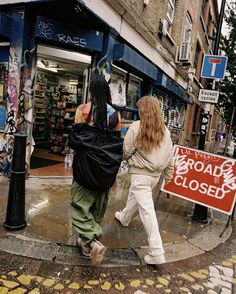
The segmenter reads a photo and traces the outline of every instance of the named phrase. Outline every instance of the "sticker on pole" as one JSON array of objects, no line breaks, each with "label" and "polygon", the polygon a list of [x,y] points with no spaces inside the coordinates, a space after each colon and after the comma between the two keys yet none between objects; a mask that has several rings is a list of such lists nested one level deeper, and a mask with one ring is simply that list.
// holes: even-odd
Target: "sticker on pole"
[{"label": "sticker on pole", "polygon": [[213,55],[204,54],[203,62],[202,66],[201,77],[205,78],[214,79],[222,79],[224,78],[227,64],[228,57],[227,56],[223,56]]},{"label": "sticker on pole", "polygon": [[174,175],[171,181],[166,184],[163,183],[161,190],[168,193],[202,205],[219,211],[226,214],[231,215],[235,204],[236,198],[235,194],[236,190],[236,161],[232,159],[201,151],[177,145],[175,145],[174,152]]},{"label": "sticker on pole", "polygon": [[199,102],[212,103],[218,103],[219,93],[219,91],[213,90],[204,89],[200,89],[198,100]]}]

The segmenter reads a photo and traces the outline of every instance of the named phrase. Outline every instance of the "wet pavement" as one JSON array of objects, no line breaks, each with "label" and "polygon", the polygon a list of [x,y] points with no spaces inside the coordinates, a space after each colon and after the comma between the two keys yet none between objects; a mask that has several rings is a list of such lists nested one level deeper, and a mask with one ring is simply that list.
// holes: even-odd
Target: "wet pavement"
[{"label": "wet pavement", "polygon": [[166,253],[167,263],[161,266],[145,266],[142,258],[147,251],[147,239],[138,214],[133,219],[129,227],[122,227],[114,218],[114,212],[124,207],[128,193],[129,178],[125,176],[120,176],[111,191],[108,209],[102,224],[104,234],[101,240],[108,248],[107,253],[101,266],[97,267],[91,266],[90,259],[83,256],[75,244],[77,234],[73,231],[70,216],[70,197],[71,177],[29,177],[26,182],[26,205],[27,227],[17,231],[6,231],[2,225],[5,219],[9,182],[6,178],[0,178],[0,294],[11,293],[15,294],[28,293],[73,293],[133,293],[137,294],[150,293],[236,293],[236,233],[231,226],[220,236],[224,229],[227,221],[227,216],[217,212],[209,211],[209,215],[212,219],[209,224],[201,224],[192,222],[190,217],[193,212],[194,204],[176,197],[162,193],[157,201],[159,186],[154,190],[154,200],[157,206],[157,215]]},{"label": "wet pavement", "polygon": [[[27,227],[17,231],[7,231],[0,225],[0,250],[28,257],[38,257],[42,260],[52,260],[56,262],[74,265],[90,265],[90,260],[82,256],[76,245],[77,234],[73,231],[70,214],[70,192],[72,177],[29,177],[26,181],[26,205]],[[194,204],[171,195],[167,197],[166,193],[161,193],[159,199],[157,196],[160,188],[158,185],[153,193],[156,205],[157,216],[165,249],[167,262],[182,260],[208,252],[227,240],[231,234],[232,230],[231,226],[220,236],[224,229],[228,218],[222,214],[210,211],[210,215],[214,219],[208,224],[201,224],[191,221],[191,216],[193,212]],[[144,264],[143,257],[147,251],[147,238],[138,214],[133,219],[129,227],[122,227],[114,218],[115,211],[123,208],[127,199],[129,183],[129,177],[121,175],[111,190],[108,208],[102,226],[104,234],[101,240],[108,248],[107,254],[101,266],[138,265]],[[0,221],[2,225],[5,219],[8,194],[9,179],[1,178],[0,195]]]}]

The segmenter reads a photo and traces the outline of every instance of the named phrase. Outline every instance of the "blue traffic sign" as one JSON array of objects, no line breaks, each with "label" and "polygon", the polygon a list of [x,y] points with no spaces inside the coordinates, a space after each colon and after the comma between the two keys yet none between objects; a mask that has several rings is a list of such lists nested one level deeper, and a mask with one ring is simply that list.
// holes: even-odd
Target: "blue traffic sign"
[{"label": "blue traffic sign", "polygon": [[201,75],[201,77],[205,78],[214,79],[223,79],[224,77],[227,64],[228,57],[226,56],[211,55],[205,54],[203,60]]}]

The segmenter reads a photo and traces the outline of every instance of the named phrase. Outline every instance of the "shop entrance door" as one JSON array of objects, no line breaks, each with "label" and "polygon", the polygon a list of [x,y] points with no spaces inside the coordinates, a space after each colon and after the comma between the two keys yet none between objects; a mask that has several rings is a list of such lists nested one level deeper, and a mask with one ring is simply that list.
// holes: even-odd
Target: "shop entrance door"
[{"label": "shop entrance door", "polygon": [[[37,50],[38,54],[37,59],[37,70],[35,82],[34,101],[34,118],[32,126],[32,147],[33,152],[31,156],[30,169],[30,176],[72,176],[71,164],[72,158],[71,151],[68,147],[68,135],[71,127],[74,121],[77,106],[83,103],[87,100],[88,74],[90,70],[91,60],[90,56],[60,49],[39,45]],[[65,164],[65,157],[67,162]]]}]

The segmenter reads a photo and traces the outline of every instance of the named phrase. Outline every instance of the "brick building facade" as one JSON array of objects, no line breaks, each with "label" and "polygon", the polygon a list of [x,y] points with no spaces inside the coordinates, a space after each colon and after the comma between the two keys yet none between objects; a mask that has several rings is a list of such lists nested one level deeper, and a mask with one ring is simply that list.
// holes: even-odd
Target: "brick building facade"
[{"label": "brick building facade", "polygon": [[[191,0],[187,1],[183,0],[170,0],[158,1],[152,0],[148,1],[138,0],[122,0],[118,1],[112,0],[105,1],[120,15],[147,41],[150,46],[162,56],[172,70],[169,70],[167,66],[163,68],[167,75],[174,71],[172,78],[178,83],[180,79],[187,93],[193,97],[194,104],[188,104],[185,119],[185,127],[182,133],[180,142],[185,145],[196,147],[198,142],[200,128],[201,110],[205,106],[197,101],[199,90],[207,86],[206,81],[200,77],[203,54],[213,54],[214,38],[216,34],[218,14],[219,16],[217,1],[213,0]],[[214,136],[214,132],[209,128],[213,125],[214,107],[210,105],[210,117],[207,140],[211,140]],[[214,125],[218,124],[214,121]]]},{"label": "brick building facade", "polygon": [[[167,127],[170,129],[174,143],[178,143],[191,147],[197,147],[199,138],[201,114],[202,109],[208,107],[210,112],[208,140],[215,136],[210,127],[218,125],[214,118],[214,107],[205,105],[197,101],[199,90],[208,85],[200,76],[202,57],[204,53],[212,53],[218,15],[217,0],[71,0],[67,1],[59,0],[2,0],[0,4],[0,74],[5,77],[0,80],[3,91],[0,103],[0,141],[4,133],[11,135],[20,130],[28,135],[28,143],[32,144],[32,137],[45,140],[51,145],[56,152],[65,152],[66,148],[65,142],[76,105],[88,101],[89,76],[95,71],[104,75],[109,81],[114,105],[122,112],[124,134],[130,122],[138,117],[136,102],[142,96],[148,94],[154,95],[159,99]],[[76,82],[76,86],[71,86],[71,82]],[[69,103],[74,106],[68,108]],[[29,150],[26,157],[30,157]]]}]

